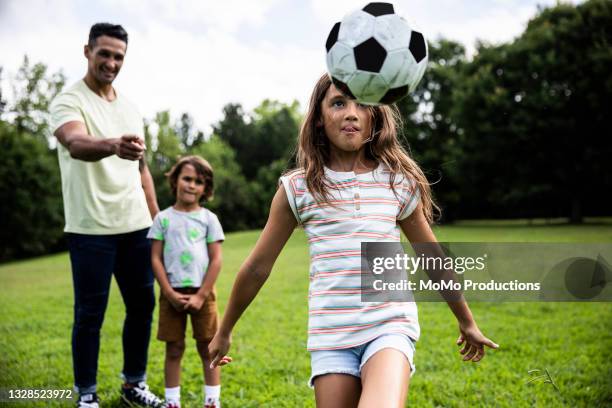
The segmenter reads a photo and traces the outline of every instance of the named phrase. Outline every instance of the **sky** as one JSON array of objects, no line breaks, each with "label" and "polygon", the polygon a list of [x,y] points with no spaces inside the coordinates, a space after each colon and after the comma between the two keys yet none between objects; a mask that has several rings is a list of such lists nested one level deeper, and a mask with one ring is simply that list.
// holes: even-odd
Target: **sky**
[{"label": "sky", "polygon": [[[157,111],[169,110],[175,119],[185,111],[192,115],[198,128],[209,134],[212,125],[222,119],[222,107],[228,103],[240,103],[249,112],[266,98],[288,103],[298,100],[304,110],[315,82],[325,70],[325,41],[332,26],[346,14],[365,5],[369,1],[337,0],[98,0],[0,0],[0,64],[3,68],[1,83],[3,94],[11,98],[10,83],[26,53],[32,63],[41,62],[49,66],[49,72],[63,71],[69,85],[84,77],[86,65],[83,49],[91,24],[103,21],[122,24],[129,34],[129,45],[124,65],[114,85],[138,106],[145,117],[152,119]],[[520,34],[540,7],[554,5],[557,0],[399,0],[393,2],[396,10],[431,40],[443,37],[463,43],[472,55],[476,39],[490,43],[506,42]]]}]

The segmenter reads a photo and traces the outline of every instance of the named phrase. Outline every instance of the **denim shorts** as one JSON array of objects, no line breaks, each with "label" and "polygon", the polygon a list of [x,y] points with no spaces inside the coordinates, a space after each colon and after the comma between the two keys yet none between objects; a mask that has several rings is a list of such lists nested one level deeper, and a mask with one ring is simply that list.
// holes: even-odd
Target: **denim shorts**
[{"label": "denim shorts", "polygon": [[403,353],[409,362],[410,368],[410,377],[415,373],[415,367],[413,360],[415,349],[415,342],[407,335],[396,333],[382,335],[367,343],[352,348],[316,351],[311,351],[311,376],[309,382],[309,387],[314,387],[314,379],[318,376],[328,374],[346,374],[361,378],[361,370],[365,363],[377,352],[386,348],[393,348]]}]

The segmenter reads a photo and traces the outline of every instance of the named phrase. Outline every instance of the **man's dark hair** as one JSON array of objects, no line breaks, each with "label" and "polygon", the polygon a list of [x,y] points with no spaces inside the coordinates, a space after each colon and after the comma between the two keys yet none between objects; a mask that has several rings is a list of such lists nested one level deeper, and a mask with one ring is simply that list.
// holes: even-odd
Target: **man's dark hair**
[{"label": "man's dark hair", "polygon": [[90,30],[88,44],[90,48],[94,48],[96,43],[97,38],[104,35],[118,39],[128,44],[128,35],[124,28],[120,25],[116,25],[108,23],[97,23],[92,26]]}]

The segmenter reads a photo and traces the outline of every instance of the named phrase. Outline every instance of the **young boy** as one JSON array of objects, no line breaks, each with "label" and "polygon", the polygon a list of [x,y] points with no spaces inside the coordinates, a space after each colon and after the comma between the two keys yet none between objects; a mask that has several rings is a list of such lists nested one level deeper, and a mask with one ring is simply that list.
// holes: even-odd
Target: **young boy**
[{"label": "young boy", "polygon": [[174,205],[160,212],[155,218],[148,235],[152,242],[152,267],[161,289],[160,297],[158,339],[166,343],[165,370],[165,395],[167,408],[180,408],[180,379],[181,361],[185,348],[185,334],[187,315],[191,316],[193,333],[203,365],[205,381],[205,408],[220,408],[220,368],[211,368],[207,345],[215,334],[218,324],[215,289],[214,285],[220,271],[222,259],[221,244],[224,239],[224,234],[217,217],[208,209],[201,207],[199,203],[209,201],[213,194],[213,170],[207,161],[197,156],[188,156],[179,160],[166,175],[176,201]]}]

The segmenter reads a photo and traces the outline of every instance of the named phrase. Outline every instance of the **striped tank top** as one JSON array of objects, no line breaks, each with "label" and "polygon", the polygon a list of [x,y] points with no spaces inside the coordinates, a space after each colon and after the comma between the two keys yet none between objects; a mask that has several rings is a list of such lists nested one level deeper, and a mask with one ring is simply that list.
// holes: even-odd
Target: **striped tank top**
[{"label": "striped tank top", "polygon": [[332,206],[316,202],[307,187],[303,170],[297,170],[280,178],[285,190],[291,209],[299,224],[303,227],[309,241],[310,267],[308,337],[307,347],[309,351],[349,348],[366,343],[384,334],[393,333],[402,333],[417,341],[420,333],[416,304],[412,302],[361,302],[361,242],[400,242],[400,231],[397,221],[408,217],[419,203],[419,194],[414,182],[396,174],[394,182],[395,195],[389,183],[390,172],[384,165],[380,165],[370,173],[338,172],[325,168]]}]

